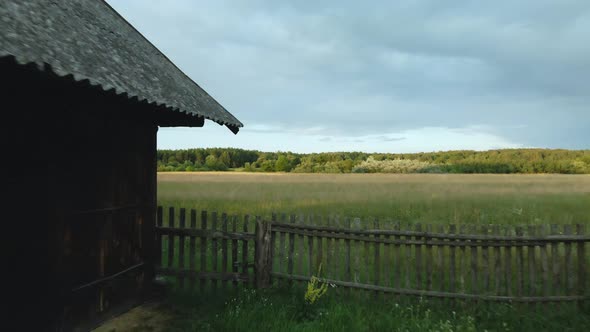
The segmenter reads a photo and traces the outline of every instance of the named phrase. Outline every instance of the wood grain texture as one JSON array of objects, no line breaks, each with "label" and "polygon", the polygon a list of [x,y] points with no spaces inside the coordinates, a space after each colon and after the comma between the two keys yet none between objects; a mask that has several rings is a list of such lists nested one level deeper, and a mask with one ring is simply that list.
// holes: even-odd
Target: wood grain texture
[{"label": "wood grain texture", "polygon": [[[201,213],[201,222],[200,229],[203,233],[201,235],[199,244],[200,246],[199,251],[200,249],[200,272],[207,272],[207,238],[204,234],[208,227],[208,216],[207,211],[203,210]],[[206,282],[204,279],[200,279],[199,284],[199,288],[202,294],[205,290],[206,286]]]},{"label": "wood grain texture", "polygon": [[[196,239],[194,235],[189,236],[189,270],[196,270],[195,262],[196,256]],[[196,229],[197,223],[197,211],[194,209],[190,209],[190,229]],[[191,291],[195,289],[195,278],[191,276],[189,280],[189,288]]]}]

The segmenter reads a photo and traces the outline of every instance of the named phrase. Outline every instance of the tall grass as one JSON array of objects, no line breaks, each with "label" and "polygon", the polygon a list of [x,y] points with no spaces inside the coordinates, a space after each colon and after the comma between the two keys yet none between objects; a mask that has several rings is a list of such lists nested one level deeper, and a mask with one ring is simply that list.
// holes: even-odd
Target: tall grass
[{"label": "tall grass", "polygon": [[169,321],[168,331],[565,331],[583,331],[590,325],[590,317],[587,311],[577,312],[568,307],[549,307],[535,311],[522,307],[515,307],[505,304],[463,304],[446,301],[428,301],[423,299],[381,298],[354,296],[344,297],[329,293],[317,302],[313,315],[302,315],[304,288],[260,290],[245,289],[232,293],[219,293],[196,296],[186,293],[176,293],[167,305],[176,312],[175,318]]},{"label": "tall grass", "polygon": [[268,216],[273,212],[360,217],[375,217],[405,222],[439,223],[518,224],[587,223],[590,219],[590,175],[453,175],[422,174],[406,175],[382,174],[288,174],[200,173],[161,173],[158,177],[158,199],[161,204],[236,214],[246,214]]},{"label": "tall grass", "polygon": [[[377,216],[381,221],[392,220],[408,223],[503,224],[551,224],[586,223],[590,221],[590,176],[537,175],[426,175],[351,174],[341,175],[315,174],[192,173],[176,174],[159,174],[158,201],[163,205],[243,215],[248,214],[269,217],[272,212],[360,217],[365,221]],[[491,303],[428,301],[406,298],[375,298],[371,292],[353,292],[329,291],[318,303],[313,316],[301,315],[305,285],[296,284],[293,288],[259,291],[240,287],[227,293],[197,294],[180,291],[171,297],[169,305],[176,315],[168,327],[170,331],[246,331],[257,330],[282,331],[584,331],[590,324],[589,307],[578,309],[569,304],[551,305],[532,311],[530,307]],[[166,258],[167,242],[163,247]],[[212,264],[208,255],[206,265]],[[174,266],[179,265],[175,256]]]}]

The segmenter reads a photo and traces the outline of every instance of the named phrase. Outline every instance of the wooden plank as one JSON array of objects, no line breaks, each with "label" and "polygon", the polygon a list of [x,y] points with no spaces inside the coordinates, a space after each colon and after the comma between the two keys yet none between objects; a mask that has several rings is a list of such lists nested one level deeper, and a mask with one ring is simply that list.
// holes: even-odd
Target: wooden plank
[{"label": "wooden plank", "polygon": [[[212,240],[212,272],[219,272],[218,267],[219,256],[218,249],[219,251],[218,245],[218,241],[215,237]],[[213,212],[212,211],[211,216],[212,221],[211,230],[215,232],[217,230],[218,224],[218,216],[217,212]],[[217,280],[212,280],[212,282],[213,290],[216,291],[218,287],[218,283]]]},{"label": "wooden plank", "polygon": [[[505,294],[508,296],[512,296],[512,289],[513,285],[512,280],[513,275],[512,274],[512,251],[513,247],[509,244],[503,248],[504,250],[505,264],[504,268],[505,276]],[[505,231],[506,235],[510,234],[510,228],[506,228]]]},{"label": "wooden plank", "polygon": [[[427,244],[425,247],[425,268],[426,290],[432,290],[433,258],[433,248],[431,244]],[[432,233],[433,229],[431,224],[427,224],[425,227],[426,232],[428,233]]]},{"label": "wooden plank", "polygon": [[[545,243],[553,243],[557,241],[549,241],[549,242],[525,239],[522,239],[517,242],[513,241],[502,240],[492,241],[480,240],[480,237],[475,237],[469,240],[455,240],[450,242],[446,239],[435,240],[430,237],[422,235],[427,233],[418,233],[413,232],[419,239],[412,239],[388,240],[384,237],[375,238],[370,236],[381,233],[366,233],[366,235],[355,235],[339,233],[327,233],[323,231],[292,229],[286,229],[278,225],[274,231],[297,234],[302,234],[307,236],[355,240],[366,242],[388,244],[419,245],[429,244],[435,246],[479,247],[484,244],[489,247],[504,247],[508,245],[514,248],[519,247],[527,247],[532,245],[539,246]],[[244,237],[250,237],[246,234],[237,234],[230,233],[224,234],[218,229],[212,236],[220,239],[225,238],[229,239],[236,237],[240,239]],[[166,229],[159,229],[158,227],[157,231],[170,232]],[[188,230],[178,232],[186,235]],[[577,239],[575,240],[566,240],[572,242],[579,242]],[[411,238],[411,236],[406,236],[406,238]]]},{"label": "wooden plank", "polygon": [[142,206],[138,204],[130,204],[132,205],[127,205],[104,208],[99,209],[83,210],[67,212],[69,216],[90,215],[106,215],[110,214],[111,215],[115,213],[120,213],[126,210],[139,210]]},{"label": "wooden plank", "polygon": [[[189,241],[189,269],[193,272],[195,269],[196,247],[196,240],[195,236],[190,236]],[[194,209],[190,209],[190,229],[196,229],[197,217],[197,211]],[[189,288],[192,292],[195,288],[196,279],[191,276],[189,280]]]},{"label": "wooden plank", "polygon": [[272,231],[270,222],[260,220],[262,219],[257,216],[256,225],[256,240],[255,244],[256,248],[255,253],[255,271],[256,287],[259,289],[267,288],[271,286],[271,276],[273,260],[271,246],[271,235]]},{"label": "wooden plank", "polygon": [[[79,285],[75,287],[70,290],[72,294],[78,292],[90,289],[95,287],[95,289],[113,282],[119,277],[134,271],[139,271],[145,269],[145,263],[139,263],[125,269],[114,274],[109,275],[85,284]],[[101,273],[104,274],[104,271]]]},{"label": "wooden plank", "polygon": [[[524,284],[524,279],[523,275],[524,269],[524,258],[523,247],[515,247],[516,253],[516,296],[523,296]],[[523,237],[523,230],[522,226],[516,226],[516,237]]]},{"label": "wooden plank", "polygon": [[[286,241],[286,236],[285,232],[278,231],[280,232],[274,232],[276,241],[278,242],[278,247],[274,248],[278,254],[276,261],[277,265],[272,271],[278,270],[276,271],[283,273],[285,272],[286,264],[286,253],[285,255],[286,247],[285,249]],[[282,224],[285,222],[285,215],[283,212],[280,216]],[[281,285],[281,280],[277,280],[277,285]]]},{"label": "wooden plank", "polygon": [[[226,239],[222,239],[221,249],[222,257],[222,264],[221,269],[224,274],[228,272],[228,240]],[[227,213],[223,212],[221,216],[221,227],[223,232],[226,233],[228,232],[228,218]],[[225,281],[222,281],[222,287],[226,290],[228,285],[227,280],[223,280]]]},{"label": "wooden plank", "polygon": [[[465,294],[466,290],[466,282],[468,267],[468,263],[466,251],[466,247],[465,246],[461,246],[459,247],[460,255],[459,261],[460,269],[460,274],[459,278],[460,292]],[[465,224],[461,225],[460,224],[459,233],[461,234],[465,234],[467,229]]]},{"label": "wooden plank", "polygon": [[[180,235],[179,238],[179,246],[178,267],[181,271],[185,269],[185,236]],[[186,208],[180,208],[179,215],[179,228],[183,229],[186,228]],[[181,289],[185,289],[185,279],[183,276],[179,276],[179,285]]]},{"label": "wooden plank", "polygon": [[[435,280],[438,280],[438,285],[437,290],[443,291],[448,288],[445,285],[445,272],[447,268],[445,264],[445,260],[446,254],[445,256],[446,246],[435,246],[436,253],[435,260]],[[444,233],[445,231],[443,224],[438,224],[436,231],[439,233]]]},{"label": "wooden plank", "polygon": [[[479,269],[478,250],[478,246],[470,246],[470,262],[471,270],[470,274],[471,276],[470,289],[472,294],[477,294],[480,292],[479,281]],[[476,225],[469,225],[469,230],[470,234],[476,234]],[[474,242],[478,242],[475,239]]]},{"label": "wooden plank", "polygon": [[[232,239],[231,242],[231,260],[232,272],[234,273],[238,273],[238,262],[239,264],[238,257],[238,240],[236,239]],[[237,215],[233,215],[231,219],[231,227],[233,233],[237,232],[237,225],[238,219]],[[237,288],[238,284],[238,280],[234,280],[232,284],[234,288]]]},{"label": "wooden plank", "polygon": [[[145,198],[141,207],[138,207],[136,211],[140,213],[138,209],[143,209],[145,214],[143,220],[137,218],[136,221],[141,220],[142,227],[140,238],[143,245],[145,255],[144,262],[147,266],[144,270],[144,276],[145,280],[151,282],[155,277],[155,269],[158,265],[158,261],[161,255],[160,247],[154,241],[154,231],[157,221],[154,219],[157,214],[157,152],[152,148],[156,145],[157,135],[157,126],[149,126],[150,138],[151,143],[148,148],[146,144],[143,153],[149,163],[146,163],[145,174],[149,176],[145,183],[146,185],[142,191]],[[143,287],[146,294],[151,288],[149,287]]]},{"label": "wooden plank", "polygon": [[[416,244],[415,247],[415,289],[423,289],[423,272],[422,251],[422,244]],[[422,225],[418,222],[414,227],[416,232],[415,239],[423,240],[422,231]]]},{"label": "wooden plank", "polygon": [[[204,272],[207,271],[207,257],[206,253],[207,249],[207,239],[205,236],[201,236],[199,241],[200,251],[200,272]],[[207,224],[208,220],[208,216],[207,211],[203,210],[201,213],[201,230],[207,230],[208,226]],[[202,294],[205,291],[206,285],[206,280],[200,279],[199,282],[199,287]]]},{"label": "wooden plank", "polygon": [[[351,259],[351,246],[349,238],[344,240],[345,246],[345,264],[344,268],[345,270],[345,274],[344,279],[348,282],[352,281]],[[345,217],[345,227],[348,229],[352,228],[351,227],[351,221],[349,217]]]},{"label": "wooden plank", "polygon": [[[341,252],[341,243],[340,239],[334,238],[333,241],[333,262],[331,263],[333,272],[334,279],[341,279],[341,274],[340,272],[342,259]],[[335,216],[334,221],[334,225],[337,230],[341,228],[340,220],[339,216]],[[333,233],[336,234],[337,232]]]},{"label": "wooden plank", "polygon": [[[333,244],[334,238],[329,237],[325,239],[326,247],[325,270],[324,276],[327,278],[334,278],[333,264],[335,260],[333,254]],[[333,227],[332,222],[333,224],[333,217],[326,217],[326,223],[328,227]],[[329,231],[332,235],[335,231]]]},{"label": "wooden plank", "polygon": [[[155,230],[158,234],[178,236],[186,236],[203,237],[220,240],[224,239],[229,240],[254,240],[255,238],[254,234],[250,233],[232,232],[224,232],[220,229],[214,230],[216,231],[210,230],[192,229],[188,228],[182,229],[178,228],[156,227]],[[296,233],[297,231],[293,231]]]},{"label": "wooden plank", "polygon": [[[548,259],[549,255],[548,246],[544,243],[540,248],[541,250],[540,255],[541,253],[541,258],[542,280],[542,296],[549,296],[551,292],[550,289],[551,288],[550,283],[550,278],[549,263]],[[542,225],[541,231],[543,235],[549,233],[549,229],[548,229],[547,225]]]},{"label": "wooden plank", "polygon": [[[493,247],[494,263],[494,294],[498,296],[502,294],[502,282],[503,276],[502,265],[503,267],[502,260],[502,254],[501,247]],[[492,232],[495,236],[500,234],[500,226],[495,224],[492,228]]]},{"label": "wooden plank", "polygon": [[[450,293],[455,293],[456,289],[456,269],[457,271],[456,262],[456,247],[454,246],[450,246],[449,249],[449,285],[448,289]],[[456,226],[455,224],[451,224],[450,226],[449,224],[449,234],[455,234],[456,232]]]},{"label": "wooden plank", "polygon": [[190,277],[201,280],[199,281],[216,280],[226,282],[230,281],[235,282],[241,281],[244,282],[251,282],[252,277],[248,274],[227,272],[229,273],[213,272],[203,272],[188,270],[183,270],[163,268],[156,269],[159,274],[163,275]]},{"label": "wooden plank", "polygon": [[[242,274],[244,274],[248,275],[249,273],[248,267],[249,265],[249,253],[248,240],[242,240],[242,255],[241,262]],[[244,217],[243,222],[242,228],[244,233],[248,233],[248,230],[250,221],[250,217],[247,213]]]},{"label": "wooden plank", "polygon": [[[104,279],[105,273],[105,269],[108,246],[108,241],[104,239],[105,237],[104,232],[100,232],[103,233],[99,235],[100,240],[99,241],[99,259],[98,274],[100,279]],[[101,312],[104,310],[104,287],[98,287],[95,291],[98,297],[98,301],[97,305],[98,307],[98,311]],[[108,223],[112,225],[112,215],[107,215]],[[90,314],[95,316],[96,312],[91,312]]]},{"label": "wooden plank", "polygon": [[[175,248],[174,243],[174,236],[170,235],[168,237],[168,262],[167,267],[172,269],[173,265]],[[174,207],[169,207],[169,213],[168,226],[174,229],[175,225],[175,211]]]},{"label": "wooden plank", "polygon": [[[483,242],[481,247],[482,259],[482,267],[481,269],[483,274],[482,287],[481,293],[486,294],[491,294],[491,285],[490,280],[491,280],[489,252],[490,247]],[[490,231],[488,225],[482,225],[481,230],[482,234],[486,234],[487,235]]]},{"label": "wooden plank", "polygon": [[[287,273],[291,275],[294,274],[294,267],[295,245],[295,234],[290,233],[292,234],[289,234],[289,245],[288,256],[287,269]],[[296,217],[293,213],[290,217],[290,223],[295,223],[296,221]],[[289,283],[290,287],[292,285],[292,281],[290,281]]]},{"label": "wooden plank", "polygon": [[[577,252],[578,274],[577,279],[578,283],[577,288],[577,295],[581,296],[585,296],[587,293],[586,287],[587,281],[587,275],[586,271],[587,267],[586,251],[584,242],[578,242],[577,245]],[[576,224],[576,233],[579,235],[585,235],[585,225],[581,224]],[[578,303],[578,307],[582,310],[584,303],[581,299]]]},{"label": "wooden plank", "polygon": [[[278,271],[281,272],[285,272],[286,264],[286,236],[285,232],[279,232],[279,250]],[[286,216],[283,212],[281,215],[281,222],[286,222]]]},{"label": "wooden plank", "polygon": [[[353,266],[353,282],[356,283],[360,283],[360,261],[361,245],[359,240],[358,239],[354,241]],[[353,221],[352,227],[355,229],[359,229],[361,226],[361,222],[359,218],[354,218]]]},{"label": "wooden plank", "polygon": [[[558,252],[558,248],[559,244],[557,243],[552,243],[551,248],[552,281],[552,295],[560,295],[560,284],[561,286],[560,277],[560,261]],[[552,224],[550,227],[551,234],[557,234],[559,233],[558,229],[558,225]]]},{"label": "wooden plank", "polygon": [[[307,237],[308,255],[308,275],[311,276],[315,275],[314,267],[313,263],[314,259],[313,248],[314,237],[313,236],[309,236]],[[308,216],[309,220],[309,223],[313,223],[313,216]]]},{"label": "wooden plank", "polygon": [[[404,277],[405,284],[405,288],[409,289],[413,288],[412,280],[415,273],[412,262],[413,262],[413,258],[412,253],[413,246],[409,245],[404,245],[403,250],[405,255],[405,259],[402,265]],[[404,236],[404,241],[412,237],[409,236]],[[409,224],[407,227],[410,228]]]},{"label": "wooden plank", "polygon": [[[372,266],[371,262],[372,258],[370,254],[370,243],[365,240],[372,239],[372,237],[367,235],[362,239],[363,245],[363,249],[361,256],[365,259],[361,259],[362,263],[361,262],[360,270],[361,282],[365,283],[370,284],[372,280],[372,275],[371,277],[372,272],[370,268]],[[366,220],[361,221],[362,228],[366,230],[370,228],[370,222],[368,218],[364,219]]]},{"label": "wooden plank", "polygon": [[[514,297],[490,295],[485,295],[454,293],[408,289],[398,289],[367,284],[362,284],[351,282],[346,282],[338,280],[324,279],[324,281],[337,286],[347,288],[353,288],[371,291],[375,291],[384,292],[402,295],[408,295],[422,297],[445,298],[449,298],[469,300],[481,300],[497,302],[519,302],[523,303],[536,302],[553,302],[557,301],[564,302],[572,302],[588,300],[588,297],[580,296],[561,296],[539,297]],[[310,277],[306,276],[282,274],[278,273],[272,273],[273,276],[279,278],[304,281],[309,281]]]},{"label": "wooden plank", "polygon": [[[571,242],[565,242],[564,245],[565,249],[564,272],[565,295],[573,295],[574,287],[574,272],[572,256],[572,246]],[[572,224],[565,224],[564,227],[564,235],[569,235],[573,234]]]},{"label": "wooden plank", "polygon": [[[158,233],[156,233],[156,246],[157,258],[156,256],[157,262],[157,267],[163,267],[163,235]],[[158,205],[157,210],[157,227],[162,227],[163,225],[163,207]]]},{"label": "wooden plank", "polygon": [[[535,246],[528,246],[527,249],[528,273],[528,289],[527,296],[534,296],[537,294],[536,289],[536,259],[535,250],[536,250]],[[538,227],[532,225],[528,225],[528,231],[529,235],[538,235]]]},{"label": "wooden plank", "polygon": [[[394,260],[393,264],[394,272],[394,288],[401,288],[402,282],[401,283],[402,275],[402,269],[404,264],[404,260],[402,260],[402,248],[400,244],[395,244],[393,250],[394,248]],[[399,221],[394,224],[394,230],[399,231],[401,226]],[[401,237],[398,235],[394,235],[395,240],[400,240]]]},{"label": "wooden plank", "polygon": [[[455,271],[454,270],[455,266],[450,264],[450,250],[451,246],[449,246],[450,240],[445,240],[445,245],[435,246],[436,253],[435,260],[435,280],[438,280],[438,285],[436,288],[437,291],[448,292],[450,288],[450,275],[453,274],[453,279]],[[449,227],[443,224],[438,224],[436,227],[436,233],[447,234],[450,232]],[[449,300],[442,304],[449,305],[453,308],[455,304],[453,299],[449,299]],[[451,268],[453,270],[451,273]]]},{"label": "wooden plank", "polygon": [[[321,276],[316,274],[319,273],[320,265],[322,270],[321,273],[325,275],[325,267],[323,263],[323,252],[324,254],[323,246],[323,242],[324,238],[322,232],[321,232],[317,238],[316,236],[314,242],[315,240],[317,247],[315,269],[315,274],[313,275],[317,275],[319,277]],[[322,225],[322,217],[318,216],[314,221],[315,225],[316,224]]]},{"label": "wooden plank", "polygon": [[[432,244],[437,243],[434,239],[444,240],[487,241],[490,247],[495,243],[503,243],[508,242],[514,246],[528,246],[532,242],[539,243],[548,242],[546,243],[559,242],[586,242],[590,241],[590,235],[551,235],[540,237],[525,237],[519,238],[512,235],[498,236],[471,234],[458,234],[454,235],[446,234],[426,234],[422,232],[411,231],[377,230],[364,229],[354,230],[343,229],[339,230],[331,227],[312,225],[294,225],[287,223],[281,223],[277,222],[273,224],[273,228],[286,229],[292,230],[299,229],[323,232],[339,232],[344,234],[359,235],[365,237],[377,234],[382,235],[390,235],[417,236],[422,239],[426,239]],[[475,246],[480,246],[479,241]],[[337,237],[341,239],[346,237]]]},{"label": "wooden plank", "polygon": [[[536,257],[535,252],[536,250],[534,245],[527,247],[527,259],[528,279],[527,296],[534,296],[537,294],[536,283],[537,282],[536,277]],[[527,228],[528,235],[537,235],[537,227],[533,225],[529,225]]]},{"label": "wooden plank", "polygon": [[[277,233],[278,229],[273,228],[270,234],[271,238],[270,239],[270,257],[272,257],[271,266],[271,271],[274,271],[278,262],[276,262],[277,257],[279,256],[274,253],[277,251],[276,245],[277,247]],[[271,220],[274,225],[277,221],[277,217],[276,213],[272,213],[271,216]]]},{"label": "wooden plank", "polygon": [[[304,239],[305,239],[304,235],[300,234],[301,235],[297,235],[296,247],[296,252],[298,253],[297,262],[297,273],[300,275],[305,275],[304,269],[305,253],[305,246]],[[304,216],[299,216],[299,222],[304,224],[305,220]]]},{"label": "wooden plank", "polygon": [[[392,259],[391,252],[391,244],[384,244],[383,251],[383,273],[384,281],[382,284],[387,287],[392,286],[391,277],[391,271],[393,265],[391,259]],[[390,228],[390,222],[385,222],[383,228]],[[385,240],[390,240],[391,235],[385,235]]]},{"label": "wooden plank", "polygon": [[[377,242],[375,242],[374,247],[374,259],[373,266],[374,270],[373,283],[375,285],[379,285],[380,283],[380,277],[381,273],[380,268],[382,264],[381,260],[380,259],[380,249],[381,243]],[[373,222],[373,225],[374,229],[379,229],[379,222],[377,218],[375,218]],[[381,235],[377,234],[373,236],[376,238],[379,238],[380,236]],[[376,290],[375,295],[376,296],[379,294]]]}]

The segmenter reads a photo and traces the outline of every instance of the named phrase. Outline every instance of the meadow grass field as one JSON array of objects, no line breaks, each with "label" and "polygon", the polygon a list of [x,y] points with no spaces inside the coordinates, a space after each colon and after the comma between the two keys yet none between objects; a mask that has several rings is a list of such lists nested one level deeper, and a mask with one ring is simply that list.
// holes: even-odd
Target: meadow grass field
[{"label": "meadow grass field", "polygon": [[[169,321],[164,330],[177,332],[184,331],[338,331],[361,332],[367,331],[456,332],[497,331],[507,332],[530,331],[538,332],[545,331],[586,331],[590,323],[590,316],[586,308],[581,310],[569,306],[536,308],[494,303],[452,303],[447,301],[404,298],[382,298],[351,296],[341,296],[328,293],[310,311],[303,302],[303,292],[298,292],[273,289],[267,290],[244,289],[236,292],[208,294],[199,297],[188,293],[175,293],[165,305],[176,318]],[[140,325],[136,332],[149,330]]]},{"label": "meadow grass field", "polygon": [[415,174],[401,175],[391,174],[300,174],[220,172],[216,173],[158,173],[158,200],[160,204],[241,215],[245,214],[267,216],[274,212],[292,214],[335,215],[364,218],[368,217],[405,222],[472,224],[547,224],[590,223],[590,175],[459,175]]},{"label": "meadow grass field", "polygon": [[[228,172],[224,173],[159,173],[158,178],[158,202],[165,207],[171,206],[241,215],[247,214],[267,217],[274,212],[291,214],[334,215],[397,221],[409,224],[416,222],[436,224],[502,224],[507,225],[588,223],[590,219],[590,176],[538,175],[397,175],[375,174],[272,174]],[[454,304],[450,301],[397,297],[375,298],[372,293],[355,292],[352,297],[332,288],[311,308],[303,302],[305,282],[291,287],[281,287],[265,291],[243,288],[213,294],[197,295],[180,291],[170,298],[169,307],[175,309],[174,320],[167,328],[172,331],[245,331],[263,329],[274,331],[526,331],[580,331],[590,325],[590,316],[587,305],[581,310],[574,304],[549,305],[535,308],[527,305],[513,306],[504,304],[463,302]]]}]

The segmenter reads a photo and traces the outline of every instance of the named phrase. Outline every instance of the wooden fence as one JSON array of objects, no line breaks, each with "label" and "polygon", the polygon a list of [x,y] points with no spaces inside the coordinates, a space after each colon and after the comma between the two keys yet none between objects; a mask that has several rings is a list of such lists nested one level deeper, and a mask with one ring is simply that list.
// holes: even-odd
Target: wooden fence
[{"label": "wooden fence", "polygon": [[210,287],[234,287],[245,284],[259,287],[308,281],[312,275],[317,276],[321,265],[321,278],[336,287],[365,290],[374,292],[427,297],[516,302],[543,302],[584,301],[589,299],[586,267],[589,262],[589,237],[585,232],[584,225],[512,226],[486,225],[403,225],[399,223],[362,220],[358,218],[334,218],[322,219],[290,215],[273,216],[270,221],[246,216],[240,218],[224,214],[190,211],[190,216],[182,209],[169,208],[166,217],[161,206],[158,210],[157,226],[158,242],[161,255],[159,274],[176,277],[179,287],[203,290]]}]

